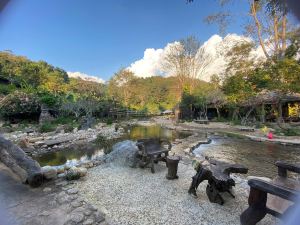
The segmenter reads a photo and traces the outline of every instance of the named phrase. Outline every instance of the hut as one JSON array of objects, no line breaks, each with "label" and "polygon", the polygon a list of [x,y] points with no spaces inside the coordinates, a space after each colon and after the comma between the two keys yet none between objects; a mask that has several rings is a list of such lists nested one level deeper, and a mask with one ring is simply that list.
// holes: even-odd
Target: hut
[{"label": "hut", "polygon": [[257,115],[258,115],[261,122],[266,122],[266,121],[270,122],[281,121],[292,122],[296,122],[300,121],[300,93],[286,93],[275,91],[263,91],[244,102],[243,105],[244,107],[248,107],[249,111],[248,112],[249,116],[251,112],[255,110]]}]

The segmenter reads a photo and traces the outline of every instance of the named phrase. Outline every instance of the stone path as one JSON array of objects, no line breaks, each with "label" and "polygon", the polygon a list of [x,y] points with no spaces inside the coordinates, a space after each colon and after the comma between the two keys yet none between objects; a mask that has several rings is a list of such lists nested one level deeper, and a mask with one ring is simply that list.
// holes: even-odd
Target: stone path
[{"label": "stone path", "polygon": [[12,178],[7,170],[0,166],[0,224],[3,225],[89,225],[106,224],[104,216],[96,207],[86,202],[79,194],[78,190],[72,182],[62,181],[57,180],[56,182],[48,183],[41,188],[33,189],[30,188],[26,185],[21,184]]}]

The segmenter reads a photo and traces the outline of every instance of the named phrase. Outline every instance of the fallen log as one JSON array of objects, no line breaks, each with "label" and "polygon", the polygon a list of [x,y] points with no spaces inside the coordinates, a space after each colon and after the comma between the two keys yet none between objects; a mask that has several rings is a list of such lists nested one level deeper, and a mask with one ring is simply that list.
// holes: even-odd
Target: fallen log
[{"label": "fallen log", "polygon": [[43,176],[40,165],[34,160],[25,154],[25,153],[22,149],[15,145],[10,141],[5,139],[1,134],[0,136],[0,161],[4,164],[12,171],[18,176],[23,183],[27,183],[31,186],[33,187],[37,187],[41,185],[43,181]]}]

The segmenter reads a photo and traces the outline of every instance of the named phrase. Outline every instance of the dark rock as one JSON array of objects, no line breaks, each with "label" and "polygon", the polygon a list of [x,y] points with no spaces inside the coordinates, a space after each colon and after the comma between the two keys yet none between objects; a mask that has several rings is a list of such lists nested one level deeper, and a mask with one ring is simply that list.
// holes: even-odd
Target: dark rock
[{"label": "dark rock", "polygon": [[88,116],[86,117],[82,117],[80,124],[79,129],[84,130],[89,129],[87,128],[92,128],[95,124],[96,123],[96,119],[94,117]]}]

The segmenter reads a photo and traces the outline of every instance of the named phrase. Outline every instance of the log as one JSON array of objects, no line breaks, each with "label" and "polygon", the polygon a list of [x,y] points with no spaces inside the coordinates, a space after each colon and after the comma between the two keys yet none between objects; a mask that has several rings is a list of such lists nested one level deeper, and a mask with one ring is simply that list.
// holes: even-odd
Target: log
[{"label": "log", "polygon": [[210,201],[210,202],[217,203],[221,205],[224,205],[224,200],[220,194],[222,192],[227,192],[233,197],[235,196],[231,192],[231,187],[235,186],[235,182],[230,176],[231,173],[247,173],[248,169],[242,165],[236,164],[231,164],[224,162],[211,159],[207,159],[201,163],[197,169],[197,174],[192,178],[192,182],[190,187],[188,193],[193,195],[197,198],[196,190],[201,182],[207,179],[208,183],[206,190],[207,195]]},{"label": "log", "polygon": [[32,187],[36,187],[40,186],[43,182],[43,176],[40,165],[34,160],[30,157],[26,155],[24,151],[20,148],[12,143],[11,141],[7,140],[1,135],[0,136],[0,161],[5,165],[13,172],[18,176],[23,183],[27,183]]}]

